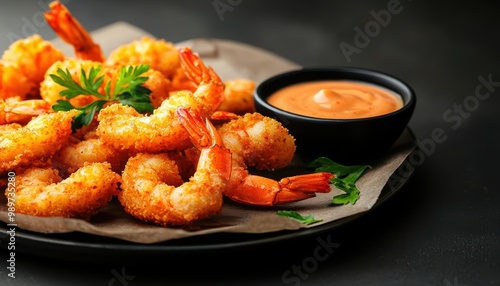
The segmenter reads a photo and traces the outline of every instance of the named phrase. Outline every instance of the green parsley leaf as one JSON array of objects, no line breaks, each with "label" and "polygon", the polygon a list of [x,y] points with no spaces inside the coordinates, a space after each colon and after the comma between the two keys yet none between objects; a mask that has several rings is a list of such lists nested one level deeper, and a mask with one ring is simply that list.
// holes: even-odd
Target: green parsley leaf
[{"label": "green parsley leaf", "polygon": [[294,219],[304,224],[308,225],[323,221],[321,220],[323,219],[316,219],[312,216],[314,215],[303,216],[298,213],[294,211],[280,210],[276,211],[277,215],[285,217],[292,219]]},{"label": "green parsley leaf", "polygon": [[61,100],[57,100],[57,104],[53,105],[52,108],[53,110],[58,111],[66,111],[77,108],[73,106],[69,101]]},{"label": "green parsley leaf", "polygon": [[319,157],[308,164],[308,167],[313,168],[318,172],[329,172],[335,175],[330,181],[337,188],[345,192],[345,194],[335,196],[332,200],[332,204],[341,205],[350,204],[354,205],[359,198],[359,190],[355,184],[367,168],[371,168],[371,165],[361,165],[345,166],[335,162],[329,158],[323,157]]},{"label": "green parsley leaf", "polygon": [[67,111],[75,108],[81,112],[74,118],[72,127],[73,131],[91,123],[96,113],[98,113],[107,102],[117,101],[125,105],[131,106],[139,112],[147,112],[152,113],[154,109],[150,99],[151,90],[143,86],[149,77],[142,75],[149,70],[149,65],[139,65],[135,66],[122,67],[118,78],[114,84],[114,90],[111,92],[112,81],[107,82],[104,88],[104,94],[100,93],[99,89],[104,81],[104,77],[101,73],[101,66],[93,67],[89,70],[88,74],[82,69],[79,77],[80,83],[74,81],[69,70],[58,69],[55,74],[49,74],[54,82],[66,88],[59,93],[60,96],[70,99],[80,95],[94,95],[100,99],[81,107],[76,107],[66,100],[58,100],[56,104],[51,107],[56,111]]}]

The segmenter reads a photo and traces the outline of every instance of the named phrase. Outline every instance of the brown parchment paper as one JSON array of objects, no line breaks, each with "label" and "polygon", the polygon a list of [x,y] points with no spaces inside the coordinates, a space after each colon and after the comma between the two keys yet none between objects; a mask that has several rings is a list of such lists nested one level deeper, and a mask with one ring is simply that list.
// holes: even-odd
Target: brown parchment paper
[{"label": "brown parchment paper", "polygon": [[[370,210],[376,204],[383,189],[390,178],[415,147],[415,139],[410,131],[406,130],[390,151],[373,162],[366,162],[373,167],[367,170],[357,182],[357,186],[360,191],[360,198],[355,205],[332,206],[330,203],[333,196],[343,192],[334,188],[329,194],[320,194],[314,198],[289,204],[267,208],[240,205],[227,199],[220,214],[197,222],[185,228],[166,228],[142,222],[125,213],[119,203],[115,200],[88,221],[77,219],[54,217],[37,217],[20,214],[15,214],[15,222],[18,228],[43,233],[80,232],[140,243],[153,243],[182,238],[220,232],[237,233],[266,233],[284,230],[292,230],[315,227]],[[299,68],[298,65],[269,52],[249,45],[221,39],[194,39],[176,44],[180,46],[189,46],[201,56],[206,64],[212,66],[224,80],[241,77],[252,79],[259,82],[276,73]],[[115,47],[150,34],[125,22],[118,22],[93,32],[93,37],[101,46],[106,55]],[[305,215],[311,214],[324,221],[308,226],[287,218],[279,217],[275,212],[280,209],[293,210]],[[295,158],[289,167],[267,175],[278,178],[280,174],[303,173],[304,168],[300,158]],[[9,223],[5,195],[0,195],[0,220]],[[56,38],[53,43],[67,55],[73,55],[72,48]]]}]

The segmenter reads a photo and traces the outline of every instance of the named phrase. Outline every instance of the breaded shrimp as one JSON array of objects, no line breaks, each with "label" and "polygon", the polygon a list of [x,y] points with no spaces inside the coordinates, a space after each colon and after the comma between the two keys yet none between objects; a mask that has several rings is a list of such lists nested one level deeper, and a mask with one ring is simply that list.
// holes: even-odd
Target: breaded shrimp
[{"label": "breaded shrimp", "polygon": [[107,144],[111,145],[120,150],[132,150],[138,152],[153,152],[184,149],[190,146],[189,134],[181,125],[177,118],[176,109],[181,106],[188,107],[201,116],[208,117],[216,110],[222,100],[224,85],[218,76],[211,68],[207,68],[201,61],[198,56],[194,54],[188,49],[183,49],[181,53],[183,69],[200,85],[195,92],[179,91],[170,95],[170,97],[162,102],[161,106],[157,108],[151,116],[141,115],[132,108],[115,104],[102,109],[98,116],[99,123],[96,134]]},{"label": "breaded shrimp", "polygon": [[[23,39],[17,40],[10,45],[9,49],[5,51],[2,57],[2,61],[5,66],[12,66],[16,69],[6,69],[3,76],[14,81],[3,80],[4,90],[11,89],[10,95],[18,96],[25,100],[28,96],[33,97],[39,96],[39,86],[44,77],[45,71],[55,62],[65,58],[62,52],[54,47],[50,42],[44,40],[38,35],[34,35]],[[12,87],[21,83],[27,91],[21,91],[19,86]],[[19,94],[13,94],[12,90],[17,90]],[[7,96],[0,96],[0,98],[7,98]]]},{"label": "breaded shrimp", "polygon": [[325,172],[301,175],[284,178],[278,181],[263,177],[249,174],[248,167],[254,167],[260,170],[271,170],[284,167],[292,161],[296,149],[295,140],[279,122],[273,119],[257,113],[248,113],[243,116],[228,122],[217,129],[225,144],[232,154],[232,166],[231,177],[225,195],[231,199],[240,203],[265,206],[287,203],[314,197],[316,192],[328,193],[331,189],[328,183],[333,175]]},{"label": "breaded shrimp", "polygon": [[158,108],[164,100],[168,99],[170,95],[170,82],[160,71],[156,70],[150,68],[147,72],[142,75],[148,77],[147,81],[142,85],[150,90],[151,90],[150,99],[152,104],[154,108]]},{"label": "breaded shrimp", "polygon": [[202,150],[195,174],[187,182],[183,183],[175,163],[166,153],[154,154],[140,153],[128,161],[122,176],[123,181],[122,190],[118,197],[125,210],[133,216],[142,220],[166,226],[170,225],[179,226],[220,213],[223,201],[223,193],[226,188],[231,171],[231,156],[229,151],[223,147],[223,144],[215,129],[207,119],[204,123],[202,118],[180,107],[179,112],[180,120],[189,133],[194,145]]},{"label": "breaded shrimp", "polygon": [[63,174],[70,174],[82,167],[87,163],[102,162],[106,162],[110,163],[112,170],[117,173],[121,173],[128,158],[129,158],[128,153],[117,150],[110,146],[105,144],[98,138],[91,138],[84,140],[80,140],[76,138],[72,137],[67,144],[62,147],[54,156],[52,160],[52,164],[62,171]]},{"label": "breaded shrimp", "polygon": [[66,143],[72,132],[71,125],[73,118],[79,111],[76,110],[65,112],[58,112],[43,114],[33,119],[25,126],[13,131],[0,134],[0,173],[14,168],[18,166],[26,166],[35,164],[38,161],[43,161],[49,158],[54,154]]},{"label": "breaded shrimp", "polygon": [[138,152],[156,152],[168,150],[179,150],[187,148],[191,144],[187,133],[178,120],[176,114],[176,108],[179,106],[188,106],[197,112],[206,115],[209,113],[205,108],[203,102],[198,99],[188,92],[180,92],[173,95],[168,99],[163,102],[161,106],[154,110],[153,114],[149,116],[138,113],[133,107],[116,104],[111,105],[102,109],[98,115],[97,119],[99,122],[96,133],[104,143],[112,146],[120,150],[128,150]]},{"label": "breaded shrimp", "polygon": [[[40,94],[41,98],[48,102],[51,106],[57,103],[57,100],[67,100],[65,97],[59,95],[59,93],[66,88],[55,82],[50,75],[53,74],[57,75],[57,70],[61,69],[64,71],[68,70],[75,82],[80,83],[80,77],[82,69],[87,75],[91,68],[101,68],[101,73],[98,75],[106,78],[100,88],[100,92],[104,92],[104,87],[106,82],[109,81],[110,75],[107,74],[108,70],[104,68],[102,63],[94,61],[77,59],[66,59],[53,63],[47,70],[44,79],[40,85]],[[80,95],[68,100],[73,106],[79,107],[90,103],[98,98],[96,96],[88,95]]]},{"label": "breaded shrimp", "polygon": [[88,219],[102,208],[107,205],[114,195],[118,194],[118,184],[121,179],[119,175],[110,170],[111,167],[109,163],[91,163],[79,169],[69,177],[63,180],[55,169],[49,168],[30,168],[16,176],[16,212],[30,215],[47,217],[51,216],[72,217]]},{"label": "breaded shrimp", "polygon": [[162,39],[157,40],[151,37],[144,37],[139,40],[133,41],[130,43],[119,47],[112,51],[109,55],[105,63],[112,65],[127,65],[150,64],[151,69],[159,71],[168,79],[172,79],[173,76],[177,68],[180,68],[180,62],[178,52],[176,48],[173,44]]},{"label": "breaded shrimp", "polygon": [[6,99],[17,96],[21,98],[26,98],[35,86],[32,82],[30,82],[27,76],[23,74],[19,68],[11,64],[5,64],[0,61],[0,99]]},{"label": "breaded shrimp", "polygon": [[38,100],[34,99],[30,100],[25,100],[21,101],[19,97],[11,97],[4,100],[0,99],[0,125],[14,123],[25,124],[35,117],[42,114],[49,112],[50,108],[49,103],[43,100]]},{"label": "breaded shrimp", "polygon": [[230,149],[233,155],[233,162],[238,166],[254,167],[260,170],[270,170],[284,167],[289,164],[292,160],[296,150],[295,142],[294,138],[283,125],[274,119],[257,113],[249,113],[236,119],[223,124],[218,130],[223,140],[226,147]]},{"label": "breaded shrimp", "polygon": [[254,104],[253,95],[256,85],[256,82],[247,79],[239,78],[225,81],[224,99],[218,109],[220,111],[225,111],[230,112],[241,115],[248,113],[255,112],[255,108]]},{"label": "breaded shrimp", "polygon": [[[156,70],[163,74],[168,81],[168,88],[170,92],[182,90],[195,91],[197,85],[187,77],[182,69],[178,51],[174,44],[163,39],[157,39],[147,36],[140,39],[119,47],[112,51],[106,61],[107,64],[114,65],[126,65],[149,64],[152,70]],[[154,97],[152,93],[153,105],[157,106],[154,102]]]}]

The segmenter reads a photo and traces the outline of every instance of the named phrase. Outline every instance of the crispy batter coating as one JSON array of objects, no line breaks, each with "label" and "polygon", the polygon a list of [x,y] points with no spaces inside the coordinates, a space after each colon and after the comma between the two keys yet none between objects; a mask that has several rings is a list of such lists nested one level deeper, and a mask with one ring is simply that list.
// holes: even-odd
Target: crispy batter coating
[{"label": "crispy batter coating", "polygon": [[0,173],[14,168],[18,166],[26,166],[34,164],[37,161],[43,161],[48,159],[53,155],[66,143],[72,132],[71,126],[72,120],[78,111],[74,110],[66,112],[58,112],[43,114],[33,119],[25,126],[14,131],[4,133],[0,134]]},{"label": "crispy batter coating", "polygon": [[175,46],[170,42],[168,42],[163,39],[156,40],[151,37],[143,37],[143,38],[121,46],[113,50],[110,54],[107,60],[108,64],[113,65],[117,64],[122,65],[128,65],[149,64],[151,68],[160,72],[168,79],[172,78],[177,68],[179,68],[180,64],[178,52]]},{"label": "crispy batter coating", "polygon": [[290,163],[295,153],[296,147],[294,138],[282,124],[272,118],[264,116],[259,113],[248,113],[239,118],[228,122],[223,125],[218,129],[219,133],[223,139],[225,146],[230,149],[233,155],[233,166],[245,167],[254,167],[261,170],[269,170],[284,167]]},{"label": "crispy batter coating", "polygon": [[185,106],[206,115],[208,112],[205,108],[203,102],[194,97],[193,94],[186,92],[179,92],[163,102],[161,106],[155,110],[153,114],[149,116],[141,114],[131,107],[126,106],[119,104],[114,104],[104,108],[100,112],[98,116],[99,124],[97,128],[96,133],[104,143],[112,146],[120,150],[130,150],[136,152],[156,152],[168,150],[175,150],[184,149],[191,146],[187,131],[182,126],[177,118],[176,111],[177,106]]},{"label": "crispy batter coating", "polygon": [[56,153],[52,159],[53,165],[60,166],[64,173],[70,174],[82,167],[87,163],[96,162],[106,162],[110,163],[111,167],[114,172],[121,173],[128,158],[128,153],[116,149],[111,146],[104,144],[100,138],[91,138],[84,140],[80,140],[73,138],[66,145],[62,147],[60,151]]},{"label": "crispy batter coating", "polygon": [[121,179],[119,175],[111,171],[111,167],[109,163],[91,163],[81,168],[74,173],[69,177],[63,180],[55,169],[49,168],[30,168],[16,177],[16,211],[20,213],[37,216],[51,216],[74,217],[87,219],[101,208],[108,204],[111,199],[118,193],[118,184]]},{"label": "crispy batter coating", "polygon": [[3,84],[0,84],[0,98],[7,98],[11,96],[19,96],[23,99],[29,96],[33,97],[38,96],[39,92],[38,88],[44,77],[45,72],[54,62],[65,59],[63,53],[57,49],[49,42],[44,40],[38,35],[32,35],[32,36],[22,39],[16,41],[10,45],[9,49],[5,51],[2,57],[4,68],[3,76],[0,77]]},{"label": "crispy batter coating", "polygon": [[255,108],[254,104],[253,95],[256,85],[256,82],[246,79],[239,78],[226,81],[225,82],[224,99],[221,104],[218,110],[232,112],[236,114],[242,115],[246,113],[250,113],[255,112]]},{"label": "crispy batter coating", "polygon": [[136,218],[166,226],[171,225],[175,226],[184,225],[196,220],[204,218],[220,212],[223,201],[223,194],[227,181],[220,176],[219,171],[213,163],[207,162],[204,169],[199,167],[194,175],[189,181],[184,183],[180,177],[176,163],[166,153],[156,154],[139,153],[128,161],[122,176],[123,181],[122,190],[118,197],[125,210]]},{"label": "crispy batter coating", "polygon": [[148,77],[148,80],[144,83],[144,87],[148,88],[151,92],[150,97],[151,102],[154,108],[158,108],[164,100],[168,99],[170,95],[170,81],[160,72],[151,68],[143,75]]},{"label": "crispy batter coating", "polygon": [[2,63],[0,60],[0,99],[7,99],[13,97],[18,96],[24,100],[35,87],[23,73],[15,65]]}]

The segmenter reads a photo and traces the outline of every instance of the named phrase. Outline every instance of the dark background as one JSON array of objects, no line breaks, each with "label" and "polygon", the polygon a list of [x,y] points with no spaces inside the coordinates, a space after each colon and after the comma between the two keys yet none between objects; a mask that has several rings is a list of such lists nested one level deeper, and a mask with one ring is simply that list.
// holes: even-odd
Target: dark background
[{"label": "dark background", "polygon": [[[418,97],[416,110],[409,126],[416,134],[418,142],[428,151],[406,186],[385,204],[347,225],[316,235],[230,253],[206,253],[190,257],[166,257],[161,262],[139,261],[140,265],[117,264],[98,264],[104,257],[95,257],[96,263],[68,262],[17,252],[16,279],[7,278],[5,251],[0,262],[0,285],[187,285],[202,284],[225,285],[299,285],[282,279],[282,274],[312,257],[319,238],[340,244],[325,261],[320,261],[309,274],[295,281],[305,285],[500,285],[500,196],[494,180],[498,177],[499,140],[500,46],[498,8],[494,1],[469,2],[451,1],[295,1],[234,1],[122,1],[72,0],[63,2],[88,30],[93,30],[117,21],[126,21],[168,41],[176,42],[199,37],[222,38],[246,43],[271,51],[303,66],[354,66],[375,69],[392,74],[408,82],[414,89]],[[39,12],[46,10],[49,1],[12,1],[0,0],[0,50],[5,50],[12,41],[13,35],[24,37],[37,32],[47,40],[56,36],[43,22]],[[355,46],[356,28],[363,30],[375,19],[371,11],[378,13],[396,3],[400,3],[385,26],[380,26],[349,61],[340,48],[341,42]],[[481,77],[491,82],[489,98],[476,99],[476,87],[481,84]],[[435,130],[442,130],[447,138],[444,142],[436,142],[431,139]],[[125,281],[114,280],[117,272],[135,277]],[[224,12],[214,4],[231,5],[231,9]]]}]

